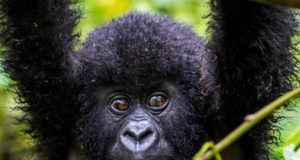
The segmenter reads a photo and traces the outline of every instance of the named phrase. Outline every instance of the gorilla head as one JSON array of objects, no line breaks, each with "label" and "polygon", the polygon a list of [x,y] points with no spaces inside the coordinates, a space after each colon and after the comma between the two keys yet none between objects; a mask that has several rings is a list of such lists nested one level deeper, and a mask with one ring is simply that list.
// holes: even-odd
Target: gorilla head
[{"label": "gorilla head", "polygon": [[81,100],[84,106],[81,111],[83,116],[80,122],[83,147],[89,156],[98,159],[122,159],[126,160],[133,159],[180,159],[191,158],[195,152],[207,138],[206,120],[205,115],[209,105],[203,95],[208,93],[213,81],[207,77],[210,60],[201,39],[191,32],[189,28],[173,21],[169,18],[143,14],[131,13],[102,27],[97,29],[90,35],[81,52],[80,56],[80,79],[85,89],[82,93]]}]

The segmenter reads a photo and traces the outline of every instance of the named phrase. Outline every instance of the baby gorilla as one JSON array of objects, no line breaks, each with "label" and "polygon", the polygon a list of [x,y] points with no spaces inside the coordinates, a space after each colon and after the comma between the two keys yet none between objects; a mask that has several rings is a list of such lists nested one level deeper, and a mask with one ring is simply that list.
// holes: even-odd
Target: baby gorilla
[{"label": "baby gorilla", "polygon": [[[30,128],[27,132],[36,139],[38,151],[48,160],[68,160],[78,146],[82,146],[80,150],[86,159],[105,160],[189,160],[198,151],[205,141],[218,141],[241,123],[246,115],[256,111],[285,92],[293,88],[292,83],[300,79],[295,72],[300,65],[292,53],[291,39],[295,32],[296,24],[294,13],[291,9],[240,0],[215,0],[212,9],[210,26],[211,36],[207,44],[190,30],[191,29],[166,17],[133,12],[96,29],[88,37],[82,48],[78,52],[77,35],[73,33],[81,13],[73,5],[77,0],[0,0],[0,15],[0,41],[6,47],[2,54],[4,71],[17,83],[19,99],[25,114],[24,121],[29,123]],[[272,122],[276,122],[277,118],[273,116],[269,117],[221,153],[223,160],[268,160],[270,154],[267,144],[275,141]]]}]

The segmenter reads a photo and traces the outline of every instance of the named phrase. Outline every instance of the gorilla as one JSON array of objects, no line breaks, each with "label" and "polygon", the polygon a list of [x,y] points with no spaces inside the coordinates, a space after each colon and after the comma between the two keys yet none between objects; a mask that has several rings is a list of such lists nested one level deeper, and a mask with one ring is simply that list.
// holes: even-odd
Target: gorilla
[{"label": "gorilla", "polygon": [[[77,0],[0,0],[1,22],[0,41],[4,46],[2,63],[4,72],[16,83],[20,108],[25,114],[22,123],[28,123],[30,127],[27,131],[36,141],[37,152],[46,159],[53,160],[70,159],[71,155],[81,155],[81,159],[104,160],[180,160],[191,159],[206,141],[218,141],[241,123],[246,114],[252,113],[292,88],[298,78],[296,73],[298,62],[293,53],[295,49],[290,39],[295,35],[297,24],[294,11],[283,7],[256,3],[243,0],[215,0],[211,7],[210,38],[205,40],[192,32],[190,28],[175,21],[170,17],[132,12],[110,22],[94,30],[81,47],[78,41],[78,34],[73,32],[81,16],[80,10],[75,6]],[[273,123],[277,121],[278,117],[272,115],[220,154],[226,160],[270,160],[271,154],[268,144],[277,141],[273,133],[279,130]]]}]

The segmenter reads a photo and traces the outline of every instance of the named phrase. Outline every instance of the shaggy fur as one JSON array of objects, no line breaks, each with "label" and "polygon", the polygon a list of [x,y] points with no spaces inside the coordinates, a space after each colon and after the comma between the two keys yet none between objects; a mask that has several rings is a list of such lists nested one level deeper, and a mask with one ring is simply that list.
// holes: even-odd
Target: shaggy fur
[{"label": "shaggy fur", "polygon": [[[75,54],[74,47],[77,37],[72,33],[80,15],[79,10],[69,9],[76,0],[30,0],[26,1],[14,0],[1,0],[1,30],[0,37],[2,44],[8,49],[3,53],[4,59],[3,64],[5,72],[17,83],[22,109],[29,116],[27,119],[30,125],[29,133],[39,142],[37,147],[49,159],[66,159],[77,136],[80,141],[86,155],[92,159],[109,159],[106,149],[112,142],[116,128],[105,125],[94,113],[97,100],[95,93],[100,86],[111,84],[121,84],[129,88],[141,88],[155,80],[167,79],[176,83],[181,91],[180,95],[185,103],[182,111],[178,111],[178,120],[182,120],[182,126],[172,124],[175,120],[165,121],[163,129],[178,159],[189,159],[201,146],[204,141],[211,140],[217,140],[232,130],[243,121],[244,115],[254,112],[258,109],[292,88],[292,81],[298,78],[295,74],[297,62],[292,53],[291,37],[295,34],[296,23],[293,11],[282,7],[258,4],[239,0],[216,0],[216,5],[212,5],[212,19],[210,23],[212,34],[211,39],[207,45],[187,27],[175,22],[170,18],[145,14],[131,13],[109,23],[91,33],[80,52]],[[273,127],[271,123],[277,119],[272,116],[243,136],[238,143],[243,158],[251,160],[261,160],[270,158],[266,144],[275,138],[270,134]],[[96,128],[98,134],[89,132],[91,128]],[[103,141],[97,141],[100,134]]]}]

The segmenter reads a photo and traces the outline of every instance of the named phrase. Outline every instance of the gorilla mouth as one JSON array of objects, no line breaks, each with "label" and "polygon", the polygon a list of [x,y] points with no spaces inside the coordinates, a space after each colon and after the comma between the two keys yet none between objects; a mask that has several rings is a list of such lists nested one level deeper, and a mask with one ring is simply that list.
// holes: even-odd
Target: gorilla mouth
[{"label": "gorilla mouth", "polygon": [[[161,143],[160,144],[159,139],[157,134],[150,133],[154,135],[153,136],[149,136],[143,141],[138,142],[128,141],[128,135],[120,136],[120,141],[115,144],[112,150],[111,155],[112,159],[117,160],[157,160],[157,159],[161,160],[165,160],[171,155],[166,155],[166,153],[170,153],[169,149],[166,145],[168,144]],[[121,139],[124,138],[123,140]]]},{"label": "gorilla mouth", "polygon": [[145,156],[145,154],[141,152],[137,152],[139,153],[134,153],[134,160],[147,160],[147,156]]}]

